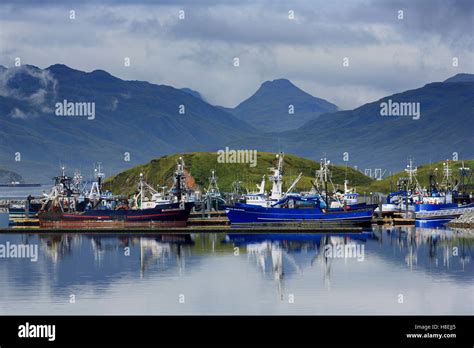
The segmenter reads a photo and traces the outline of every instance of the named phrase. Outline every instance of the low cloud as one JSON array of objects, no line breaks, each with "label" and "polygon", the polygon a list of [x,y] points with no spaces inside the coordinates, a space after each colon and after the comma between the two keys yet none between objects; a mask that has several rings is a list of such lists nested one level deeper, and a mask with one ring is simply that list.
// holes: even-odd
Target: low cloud
[{"label": "low cloud", "polygon": [[[51,112],[52,108],[49,104],[49,96],[56,96],[57,80],[51,75],[49,71],[39,69],[29,66],[21,66],[4,70],[0,70],[0,96],[10,98],[24,102],[26,107],[33,110],[44,113]],[[32,113],[23,111],[18,108],[14,108],[10,113],[10,117],[23,119]]]},{"label": "low cloud", "polygon": [[[354,108],[393,93],[420,87],[429,82],[440,81],[461,72],[473,72],[474,66],[472,31],[474,15],[474,2],[470,0],[394,0],[317,1],[313,0],[287,1],[173,1],[95,1],[79,4],[74,1],[6,1],[0,7],[0,64],[11,66],[15,57],[21,57],[23,61],[43,68],[56,63],[62,63],[84,71],[103,69],[121,78],[195,89],[210,103],[233,107],[255,92],[262,82],[284,77],[307,89],[309,93],[332,101],[342,108]],[[40,104],[48,96],[39,90],[36,95],[29,95],[32,103]],[[459,67],[452,67],[452,57],[459,58]],[[76,20],[69,19],[70,9],[76,10]],[[239,57],[240,65],[237,69],[233,64],[234,57]],[[397,19],[399,9],[405,11],[403,20]],[[124,67],[124,57],[129,57],[132,65]],[[343,68],[342,60],[349,57],[350,65]],[[181,20],[178,16],[180,10],[185,10],[185,18]],[[290,20],[287,13],[294,10],[295,19]]]},{"label": "low cloud", "polygon": [[10,112],[9,116],[15,119],[26,119],[28,118],[28,114],[24,112],[18,108],[15,108]]}]

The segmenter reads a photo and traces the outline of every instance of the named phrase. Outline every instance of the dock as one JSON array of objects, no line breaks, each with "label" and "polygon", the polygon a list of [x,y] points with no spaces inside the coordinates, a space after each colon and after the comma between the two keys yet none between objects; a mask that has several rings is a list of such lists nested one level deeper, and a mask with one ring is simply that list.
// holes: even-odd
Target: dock
[{"label": "dock", "polygon": [[[10,218],[12,225],[8,228],[0,229],[0,233],[120,233],[124,234],[131,233],[225,233],[233,232],[238,233],[296,233],[300,232],[309,233],[346,232],[353,232],[366,230],[367,228],[356,226],[348,226],[336,224],[296,223],[291,225],[243,226],[231,226],[224,211],[212,211],[208,212],[192,212],[185,227],[162,227],[158,225],[145,224],[140,226],[132,225],[127,226],[120,223],[111,226],[101,227],[87,225],[79,226],[75,225],[70,227],[40,227],[37,215],[23,216],[16,215]],[[415,225],[415,218],[407,218],[402,214],[385,215],[373,218],[372,225]]]},{"label": "dock", "polygon": [[259,233],[286,233],[293,232],[316,233],[341,232],[353,232],[362,231],[368,229],[358,226],[349,226],[337,224],[296,223],[291,225],[237,226],[231,226],[224,211],[216,211],[203,213],[197,212],[191,213],[186,227],[164,227],[147,223],[126,225],[123,222],[102,227],[95,225],[75,225],[68,227],[59,226],[49,227],[40,227],[38,217],[15,217],[10,220],[15,224],[7,228],[0,229],[0,233],[39,233],[43,234],[58,233],[103,233],[124,234],[137,233],[150,234],[157,233],[164,234],[187,233],[246,233],[250,234]]},{"label": "dock", "polygon": [[178,234],[201,233],[243,233],[248,234],[271,233],[289,233],[293,232],[320,233],[336,232],[340,233],[344,232],[348,233],[361,232],[368,229],[361,227],[351,227],[347,226],[333,227],[271,227],[242,227],[220,226],[198,226],[176,227],[131,228],[43,228],[28,226],[24,226],[19,228],[7,228],[0,229],[0,234],[13,234],[17,233],[21,234],[28,233],[54,234],[75,233],[82,234],[93,233],[124,234],[133,234],[137,233],[142,234]]},{"label": "dock", "polygon": [[188,226],[224,226],[231,225],[224,211],[212,211],[210,212],[193,212],[191,213],[187,223]]}]

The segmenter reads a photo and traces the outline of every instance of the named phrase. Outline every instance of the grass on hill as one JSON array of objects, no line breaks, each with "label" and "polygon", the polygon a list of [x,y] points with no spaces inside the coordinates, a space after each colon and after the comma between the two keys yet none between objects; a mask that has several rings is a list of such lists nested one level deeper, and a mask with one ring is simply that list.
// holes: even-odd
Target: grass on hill
[{"label": "grass on hill", "polygon": [[[397,189],[397,180],[401,177],[407,177],[407,173],[404,171],[400,171],[379,181],[372,181],[368,186],[364,185],[359,189],[367,192],[380,192],[387,193]],[[429,175],[432,171],[437,173],[437,182],[441,185],[443,178],[443,165],[444,161],[428,164],[424,164],[417,167],[417,180],[421,186],[427,188],[429,183]],[[459,168],[462,167],[462,161],[453,161],[449,160],[449,166],[452,171],[453,180],[459,180]],[[474,160],[464,160],[464,166],[474,170]]]},{"label": "grass on hill", "polygon": [[[266,174],[266,191],[271,190],[271,184],[268,179],[269,168],[276,165],[275,153],[259,152],[257,156],[257,163],[255,167],[241,163],[217,163],[217,153],[203,152],[197,152],[164,156],[153,160],[146,164],[134,167],[107,179],[104,184],[105,188],[117,194],[131,194],[136,190],[140,172],[144,174],[145,180],[155,188],[171,184],[176,162],[181,155],[184,159],[186,168],[202,191],[208,187],[211,170],[215,169],[220,192],[232,192],[232,182],[238,181],[242,182],[241,186],[251,191],[256,191],[256,184],[260,183],[263,175]],[[296,191],[309,191],[312,187],[310,181],[314,181],[315,171],[321,167],[318,162],[292,155],[285,154],[284,161],[284,191],[288,188],[301,171],[304,175],[296,187]],[[362,173],[350,167],[331,165],[332,179],[335,185],[342,187],[345,178],[347,177],[351,187],[368,186],[374,181]]]}]

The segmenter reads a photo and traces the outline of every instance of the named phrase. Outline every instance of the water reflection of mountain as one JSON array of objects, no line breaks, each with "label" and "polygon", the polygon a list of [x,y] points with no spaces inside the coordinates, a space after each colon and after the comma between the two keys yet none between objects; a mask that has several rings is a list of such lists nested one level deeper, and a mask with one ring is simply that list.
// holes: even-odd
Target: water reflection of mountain
[{"label": "water reflection of mountain", "polygon": [[85,286],[89,284],[96,288],[104,289],[121,278],[142,276],[152,276],[157,273],[161,276],[175,275],[183,271],[184,267],[192,267],[199,261],[195,258],[191,260],[187,260],[194,242],[190,234],[172,235],[130,235],[122,234],[118,235],[110,234],[54,234],[50,235],[0,235],[0,242],[39,244],[39,258],[37,262],[32,262],[28,260],[6,259],[0,263],[0,271],[5,274],[9,285],[24,289],[34,289],[38,279],[44,279],[55,293],[66,291],[77,286]]}]

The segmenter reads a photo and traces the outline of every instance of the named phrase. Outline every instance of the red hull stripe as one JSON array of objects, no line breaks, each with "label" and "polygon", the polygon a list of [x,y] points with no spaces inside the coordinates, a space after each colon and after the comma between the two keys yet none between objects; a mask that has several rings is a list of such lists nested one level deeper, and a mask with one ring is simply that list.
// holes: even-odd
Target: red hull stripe
[{"label": "red hull stripe", "polygon": [[[64,213],[63,218],[82,219],[88,219],[92,220],[103,219],[114,219],[114,217],[118,217],[122,215],[106,216],[95,216],[81,215],[69,214],[65,214]],[[177,215],[175,214],[180,213],[183,211],[178,211],[180,212],[175,212],[156,214],[142,215],[132,216],[134,215],[124,216],[128,219],[133,218],[133,219],[137,219],[153,217],[171,215]]]}]

